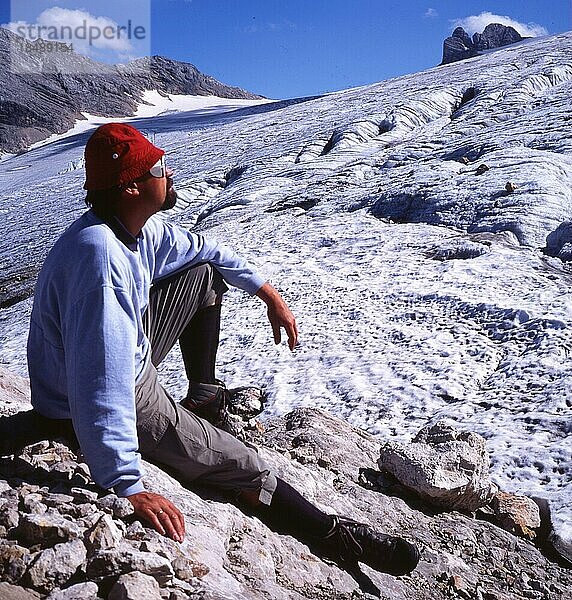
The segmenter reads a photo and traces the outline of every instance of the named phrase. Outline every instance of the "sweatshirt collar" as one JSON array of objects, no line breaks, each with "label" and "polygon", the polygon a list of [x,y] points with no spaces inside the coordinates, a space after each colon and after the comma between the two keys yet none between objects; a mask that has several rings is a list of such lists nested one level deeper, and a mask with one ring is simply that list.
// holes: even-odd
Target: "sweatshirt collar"
[{"label": "sweatshirt collar", "polygon": [[141,231],[137,236],[133,236],[125,227],[121,221],[115,216],[111,216],[106,222],[118,239],[133,252],[138,251],[138,242],[142,237]]},{"label": "sweatshirt collar", "polygon": [[104,223],[108,225],[117,238],[129,249],[134,252],[138,250],[138,242],[143,236],[141,231],[137,236],[133,236],[126,228],[120,220],[120,219],[113,215],[99,215],[91,208],[91,212]]}]

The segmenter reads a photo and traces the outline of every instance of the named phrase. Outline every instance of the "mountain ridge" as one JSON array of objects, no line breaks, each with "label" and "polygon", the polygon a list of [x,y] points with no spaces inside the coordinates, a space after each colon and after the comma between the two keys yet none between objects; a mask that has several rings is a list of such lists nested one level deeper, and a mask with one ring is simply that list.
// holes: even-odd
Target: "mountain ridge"
[{"label": "mountain ridge", "polygon": [[[4,28],[0,28],[0,152],[16,153],[27,149],[31,145],[52,135],[64,133],[73,127],[76,121],[84,119],[83,112],[105,117],[125,118],[134,114],[139,104],[144,102],[143,92],[154,89],[162,94],[209,95],[225,98],[258,99],[262,97],[237,87],[229,86],[201,72],[194,65],[159,56],[145,57],[128,63],[110,66],[73,53],[66,53],[64,60],[53,52],[42,57],[39,53],[25,52],[20,44],[23,39]],[[14,64],[18,66],[17,72],[10,67]]]}]

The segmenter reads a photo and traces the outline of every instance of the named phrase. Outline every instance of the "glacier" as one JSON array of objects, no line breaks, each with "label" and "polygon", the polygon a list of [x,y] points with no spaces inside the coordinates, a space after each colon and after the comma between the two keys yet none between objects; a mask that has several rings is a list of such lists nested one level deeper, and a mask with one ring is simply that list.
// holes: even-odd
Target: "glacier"
[{"label": "glacier", "polygon": [[[262,303],[232,289],[223,305],[223,328],[218,358],[218,376],[229,384],[257,384],[269,394],[264,416],[280,415],[298,406],[323,408],[383,439],[407,441],[425,424],[444,419],[486,437],[493,478],[503,489],[549,499],[556,531],[572,542],[572,266],[572,138],[572,32],[512,46],[482,56],[366,86],[319,96],[240,106],[218,105],[129,119],[166,151],[180,197],[176,208],[163,216],[220,240],[250,259],[284,296],[297,317],[301,343],[292,354],[284,343],[274,346]],[[25,376],[25,346],[34,279],[52,242],[83,210],[83,150],[89,131],[54,139],[23,154],[3,157],[0,167],[2,241],[0,245],[0,364]],[[176,398],[187,393],[181,359],[174,350],[162,366],[161,379]]]}]

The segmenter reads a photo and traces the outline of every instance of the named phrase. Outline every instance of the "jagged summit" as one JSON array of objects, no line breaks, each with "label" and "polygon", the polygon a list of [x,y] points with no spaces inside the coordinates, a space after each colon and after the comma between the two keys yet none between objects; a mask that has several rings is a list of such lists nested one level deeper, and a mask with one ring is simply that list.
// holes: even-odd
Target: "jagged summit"
[{"label": "jagged summit", "polygon": [[56,53],[25,52],[18,42],[24,39],[0,27],[0,148],[0,152],[18,152],[53,134],[62,133],[73,127],[76,120],[83,118],[82,111],[100,116],[121,118],[133,115],[143,98],[144,90],[155,90],[165,94],[208,95],[226,98],[255,99],[261,97],[236,87],[228,86],[201,72],[192,64],[155,56],[138,59],[126,64],[112,65],[97,62],[76,53],[66,53],[64,58]]},{"label": "jagged summit", "polygon": [[497,23],[492,23],[487,25],[482,33],[475,33],[471,38],[468,34],[462,27],[458,27],[453,31],[452,35],[445,40],[443,44],[443,53],[442,64],[447,64],[479,55],[483,51],[508,45],[518,42],[524,39],[513,27],[504,25]]}]

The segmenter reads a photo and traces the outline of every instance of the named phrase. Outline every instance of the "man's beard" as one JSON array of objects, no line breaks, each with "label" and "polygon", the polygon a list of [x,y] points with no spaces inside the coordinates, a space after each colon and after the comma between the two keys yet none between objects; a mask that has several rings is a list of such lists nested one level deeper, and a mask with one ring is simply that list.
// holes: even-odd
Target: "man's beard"
[{"label": "man's beard", "polygon": [[166,190],[165,199],[161,207],[160,211],[165,211],[171,209],[175,206],[177,199],[177,194],[173,186],[173,179],[169,177],[167,179],[167,186]]}]

